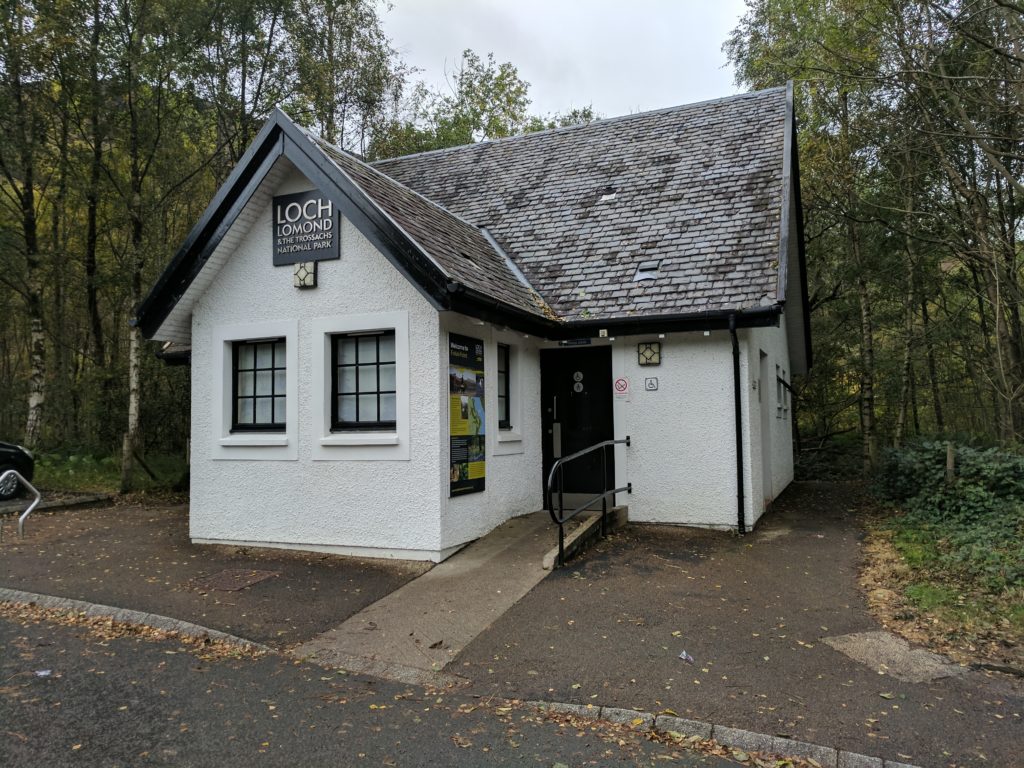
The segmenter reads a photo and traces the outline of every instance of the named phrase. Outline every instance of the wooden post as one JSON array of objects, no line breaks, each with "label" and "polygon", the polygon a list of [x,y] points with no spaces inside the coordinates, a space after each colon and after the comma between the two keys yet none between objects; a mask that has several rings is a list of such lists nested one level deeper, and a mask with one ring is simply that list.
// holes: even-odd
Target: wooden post
[{"label": "wooden post", "polygon": [[955,479],[955,454],[952,441],[947,441],[946,446],[946,461],[945,480],[947,484],[952,484]]}]

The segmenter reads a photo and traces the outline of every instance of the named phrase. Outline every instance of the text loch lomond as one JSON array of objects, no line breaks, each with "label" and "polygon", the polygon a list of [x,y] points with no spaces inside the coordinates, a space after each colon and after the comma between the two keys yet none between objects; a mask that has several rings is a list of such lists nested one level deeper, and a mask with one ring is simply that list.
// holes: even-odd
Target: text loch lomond
[{"label": "text loch lomond", "polygon": [[275,266],[314,261],[337,259],[340,255],[338,244],[337,223],[333,202],[325,197],[317,189],[305,192],[273,197],[273,262]]}]

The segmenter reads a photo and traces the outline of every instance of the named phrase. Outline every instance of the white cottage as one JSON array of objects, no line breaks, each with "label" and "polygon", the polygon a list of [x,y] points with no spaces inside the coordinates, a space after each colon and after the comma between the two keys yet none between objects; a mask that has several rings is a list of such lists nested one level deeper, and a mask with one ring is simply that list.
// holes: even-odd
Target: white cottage
[{"label": "white cottage", "polygon": [[557,459],[605,440],[631,438],[606,450],[605,481],[600,450],[565,467],[565,492],[591,494],[629,485],[630,520],[748,531],[794,476],[789,378],[808,369],[810,352],[792,88],[782,88],[369,164],[313,136],[278,112],[271,117],[140,308],[137,320],[146,337],[191,347],[192,389],[191,538],[196,542],[279,547],[367,556],[441,560],[509,518],[542,509],[549,470]]}]

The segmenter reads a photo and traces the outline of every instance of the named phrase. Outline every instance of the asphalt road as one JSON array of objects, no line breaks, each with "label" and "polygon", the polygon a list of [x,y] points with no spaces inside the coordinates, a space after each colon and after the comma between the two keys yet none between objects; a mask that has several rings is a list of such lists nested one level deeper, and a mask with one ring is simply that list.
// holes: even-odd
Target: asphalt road
[{"label": "asphalt road", "polygon": [[275,655],[258,658],[204,658],[173,641],[135,638],[104,639],[81,628],[0,618],[0,765],[49,766],[293,766],[344,765],[389,766],[566,765],[637,766],[641,765],[728,766],[732,761],[678,751],[617,726],[583,727],[544,719],[533,710],[444,691],[439,692],[337,673]]}]

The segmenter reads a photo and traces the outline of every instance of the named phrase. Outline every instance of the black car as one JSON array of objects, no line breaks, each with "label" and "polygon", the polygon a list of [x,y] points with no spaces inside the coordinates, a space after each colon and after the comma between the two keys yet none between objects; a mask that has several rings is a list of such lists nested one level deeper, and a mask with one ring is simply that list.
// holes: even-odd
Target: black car
[{"label": "black car", "polygon": [[31,481],[34,473],[34,455],[28,450],[15,444],[0,442],[0,500],[6,500],[15,497],[21,489],[21,484],[13,474],[3,477],[4,473],[9,469],[13,469],[20,473],[26,480]]}]

